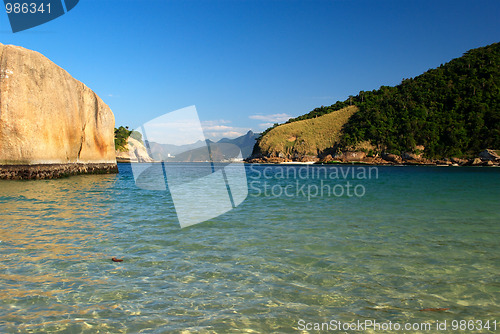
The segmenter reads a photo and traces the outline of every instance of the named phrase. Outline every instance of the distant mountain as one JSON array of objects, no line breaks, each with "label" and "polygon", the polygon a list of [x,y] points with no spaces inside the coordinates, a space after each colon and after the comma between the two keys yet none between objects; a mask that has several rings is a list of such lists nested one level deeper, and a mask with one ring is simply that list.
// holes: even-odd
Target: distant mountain
[{"label": "distant mountain", "polygon": [[[488,148],[500,148],[500,42],[468,51],[463,56],[413,78],[402,80],[401,84],[394,87],[383,86],[377,90],[360,92],[355,96],[351,96],[345,101],[339,101],[330,106],[323,106],[295,119],[290,119],[287,123],[267,129],[258,140],[253,156],[257,158],[278,157],[284,159],[300,159],[307,155],[313,155],[320,158],[330,154],[352,151],[363,151],[368,155],[376,156],[383,153],[402,155],[409,152],[429,158],[438,159],[446,157],[471,157]],[[338,131],[328,130],[329,124],[334,125]],[[352,112],[346,115],[347,109]]]},{"label": "distant mountain", "polygon": [[254,132],[250,130],[245,135],[232,139],[223,138],[216,143],[226,143],[233,144],[239,147],[242,153],[244,159],[250,156],[257,139],[258,135],[254,133]]},{"label": "distant mountain", "polygon": [[203,162],[207,161],[222,162],[226,161],[243,160],[240,156],[240,148],[232,143],[222,143],[218,142],[216,143],[207,141],[207,145],[202,147],[177,154],[176,156],[171,158],[165,159],[165,161],[182,162]]},{"label": "distant mountain", "polygon": [[146,146],[154,160],[158,161],[167,159],[180,153],[196,149],[202,147],[206,146],[205,142],[200,140],[194,143],[185,145],[179,145],[161,144],[154,142],[150,141],[146,141]]},{"label": "distant mountain", "polygon": [[149,149],[154,160],[175,161],[209,161],[211,155],[212,161],[218,161],[229,160],[237,158],[240,150],[243,158],[250,157],[258,135],[251,131],[249,131],[244,135],[233,139],[223,138],[217,142],[207,140],[204,142],[200,140],[192,144],[175,146],[177,145],[160,144],[155,142],[147,142],[146,145]]}]

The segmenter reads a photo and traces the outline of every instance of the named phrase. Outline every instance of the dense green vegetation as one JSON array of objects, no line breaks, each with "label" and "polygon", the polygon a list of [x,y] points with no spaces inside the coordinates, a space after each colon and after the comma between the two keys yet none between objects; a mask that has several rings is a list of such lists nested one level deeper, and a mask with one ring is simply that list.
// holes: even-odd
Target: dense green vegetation
[{"label": "dense green vegetation", "polygon": [[338,102],[331,106],[317,108],[307,114],[288,121],[289,122],[312,118],[335,111],[352,104],[358,107],[359,111],[353,115],[345,125],[338,149],[343,150],[354,147],[359,143],[369,141],[380,150],[398,154],[404,151],[414,151],[417,145],[425,145],[425,155],[430,158],[471,156],[486,148],[500,148],[500,42],[484,47],[470,50],[462,56],[412,79],[403,79],[402,83],[394,87],[383,86],[377,90],[361,92],[343,102]]},{"label": "dense green vegetation", "polygon": [[115,150],[119,150],[124,151],[127,143],[127,139],[128,139],[132,132],[126,125],[126,127],[120,126],[119,128],[115,128],[114,132],[115,136]]},{"label": "dense green vegetation", "polygon": [[142,138],[142,134],[138,132],[133,130],[129,130],[128,126],[123,127],[123,126],[118,127],[120,128],[116,128],[114,129],[115,145],[115,150],[125,151],[126,149],[127,141],[129,137],[133,138],[139,141],[140,143],[144,144]]}]

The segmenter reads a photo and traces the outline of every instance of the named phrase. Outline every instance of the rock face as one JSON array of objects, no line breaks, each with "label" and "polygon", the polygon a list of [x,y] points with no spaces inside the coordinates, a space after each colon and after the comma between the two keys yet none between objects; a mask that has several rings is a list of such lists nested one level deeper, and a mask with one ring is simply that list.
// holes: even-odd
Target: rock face
[{"label": "rock face", "polygon": [[117,162],[152,162],[154,161],[149,155],[146,148],[142,143],[135,139],[130,136],[127,140],[127,146],[125,151],[121,151],[117,150],[116,153],[116,158]]},{"label": "rock face", "polygon": [[[114,117],[110,109],[93,91],[39,53],[16,46],[0,44],[0,177],[9,178],[29,178],[58,176],[57,169],[65,170],[64,175],[72,174],[116,171],[116,164],[114,146]],[[51,165],[52,173],[37,173],[40,165]],[[85,168],[85,164],[91,164],[93,168]]]}]

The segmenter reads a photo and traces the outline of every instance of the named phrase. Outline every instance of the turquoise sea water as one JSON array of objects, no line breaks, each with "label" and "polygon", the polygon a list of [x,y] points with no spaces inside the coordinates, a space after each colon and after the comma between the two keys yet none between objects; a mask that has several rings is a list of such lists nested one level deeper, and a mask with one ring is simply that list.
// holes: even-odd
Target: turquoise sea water
[{"label": "turquoise sea water", "polygon": [[[83,176],[56,180],[0,181],[0,332],[125,333],[209,332],[214,333],[281,333],[306,332],[306,326],[335,320],[345,322],[372,320],[379,323],[430,324],[433,331],[415,330],[399,332],[437,332],[437,324],[446,322],[448,332],[452,332],[452,320],[496,321],[496,332],[500,332],[500,168],[426,167],[377,167],[378,174],[364,177],[357,168],[354,175],[346,172],[351,166],[324,166],[328,174],[310,174],[316,166],[246,166],[250,189],[248,198],[237,208],[207,222],[180,229],[169,192],[138,189],[135,185],[129,164],[119,164],[120,174]],[[357,195],[347,196],[346,182],[357,187]],[[419,311],[426,308],[450,308],[444,311]],[[110,261],[113,256],[125,259],[120,264]],[[373,328],[365,328],[362,332],[373,333]],[[328,193],[337,185],[336,194]],[[322,186],[325,193],[315,194]]]}]

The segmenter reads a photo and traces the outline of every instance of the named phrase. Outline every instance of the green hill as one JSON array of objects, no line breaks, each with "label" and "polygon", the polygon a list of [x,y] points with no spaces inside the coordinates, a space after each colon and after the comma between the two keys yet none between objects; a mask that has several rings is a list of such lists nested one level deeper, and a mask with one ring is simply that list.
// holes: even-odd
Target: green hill
[{"label": "green hill", "polygon": [[254,150],[254,155],[259,154],[264,156],[293,158],[305,156],[316,156],[322,153],[327,149],[333,147],[339,140],[341,136],[341,129],[348,120],[359,108],[351,106],[311,119],[305,119],[278,126],[269,130],[266,134],[262,136]]},{"label": "green hill", "polygon": [[[339,138],[328,138],[322,141],[319,135],[313,139],[318,147],[331,145],[331,150],[340,151],[354,150],[369,143],[375,152],[386,152],[398,154],[415,151],[417,146],[425,146],[424,156],[431,158],[475,156],[484,148],[500,148],[500,42],[488,46],[470,50],[462,56],[412,79],[405,79],[395,87],[382,86],[378,90],[362,91],[357,95],[328,107],[317,108],[307,114],[290,120],[285,124],[266,130],[258,141],[254,153],[262,152],[264,154],[280,151],[294,153],[286,150],[286,146],[279,146],[288,134],[284,129],[291,124],[333,113],[352,104],[359,109],[344,125]],[[281,141],[267,136],[273,136],[280,131],[284,132]],[[266,147],[266,142],[273,142],[275,146]]]}]

